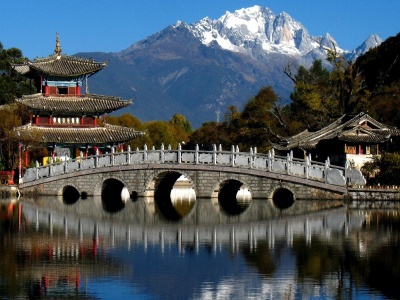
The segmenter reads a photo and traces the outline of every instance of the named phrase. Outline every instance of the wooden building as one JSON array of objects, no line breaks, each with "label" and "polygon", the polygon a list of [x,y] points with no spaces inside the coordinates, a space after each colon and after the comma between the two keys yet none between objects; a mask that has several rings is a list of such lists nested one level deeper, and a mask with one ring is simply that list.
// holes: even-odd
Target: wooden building
[{"label": "wooden building", "polygon": [[[98,62],[88,59],[61,54],[61,49],[58,34],[54,54],[44,58],[37,58],[24,64],[13,66],[16,71],[29,77],[35,84],[37,91],[33,94],[24,96],[17,101],[28,108],[30,115],[30,123],[14,129],[16,138],[23,144],[28,145],[32,142],[39,143],[47,147],[51,155],[55,155],[57,148],[71,149],[71,156],[75,156],[79,152],[95,154],[96,150],[107,151],[110,147],[120,145],[145,134],[132,128],[111,125],[107,124],[105,115],[132,104],[133,100],[122,100],[118,97],[89,94],[87,90],[87,84],[88,78],[104,68],[108,62]],[[86,86],[86,93],[82,93],[82,86]]]},{"label": "wooden building", "polygon": [[361,113],[356,115],[344,115],[334,122],[326,127],[314,132],[307,130],[291,137],[281,138],[280,144],[272,144],[273,148],[279,151],[293,151],[294,156],[303,158],[307,155],[311,155],[312,159],[323,162],[329,157],[331,164],[344,166],[347,160],[355,167],[359,168],[366,162],[371,160],[374,155],[380,155],[382,150],[385,150],[391,142],[393,137],[400,136],[400,130],[394,127],[383,124],[374,119],[366,113]]}]

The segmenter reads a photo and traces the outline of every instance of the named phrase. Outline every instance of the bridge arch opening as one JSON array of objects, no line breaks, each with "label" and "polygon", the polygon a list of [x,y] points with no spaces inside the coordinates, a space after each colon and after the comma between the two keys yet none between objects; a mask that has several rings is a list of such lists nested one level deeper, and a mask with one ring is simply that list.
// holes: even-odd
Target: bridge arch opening
[{"label": "bridge arch opening", "polygon": [[288,189],[284,188],[280,188],[275,191],[273,195],[272,200],[275,206],[280,209],[285,209],[289,208],[294,204],[295,200],[295,196],[293,192]]},{"label": "bridge arch opening", "polygon": [[80,196],[81,196],[79,192],[74,186],[68,185],[64,187],[62,191],[62,199],[64,204],[70,205],[74,204],[79,200]]},{"label": "bridge arch opening", "polygon": [[113,213],[120,211],[125,207],[126,198],[123,195],[124,184],[120,181],[116,179],[111,178],[104,181],[102,185],[102,189],[101,196],[103,209],[108,212]]},{"label": "bridge arch opening", "polygon": [[191,180],[184,175],[178,172],[165,172],[158,175],[154,182],[154,198],[156,205],[156,210],[160,213],[167,219],[173,221],[177,221],[188,215],[192,210],[195,204],[196,196],[194,189],[193,189]]},{"label": "bridge arch opening", "polygon": [[238,215],[242,213],[250,206],[252,198],[250,191],[247,185],[244,185],[241,181],[230,179],[232,180],[227,180],[221,183],[218,194],[218,201],[220,206],[224,212],[230,215]]}]

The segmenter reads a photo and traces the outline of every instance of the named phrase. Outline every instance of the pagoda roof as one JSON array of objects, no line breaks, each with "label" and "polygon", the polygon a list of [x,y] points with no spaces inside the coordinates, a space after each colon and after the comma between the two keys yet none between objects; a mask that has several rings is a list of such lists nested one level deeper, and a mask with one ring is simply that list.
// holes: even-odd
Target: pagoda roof
[{"label": "pagoda roof", "polygon": [[57,127],[51,126],[33,126],[31,123],[26,125],[14,128],[15,136],[22,141],[30,141],[48,144],[73,145],[85,145],[90,144],[94,145],[115,144],[126,142],[145,135],[145,132],[137,131],[133,128],[119,126],[106,124],[104,126],[88,127],[71,127],[61,126]]},{"label": "pagoda roof", "polygon": [[317,131],[313,132],[306,130],[292,137],[282,138],[279,144],[272,144],[273,147],[278,150],[290,150],[295,148],[308,149],[315,148],[318,143],[323,140],[328,140],[335,139],[346,142],[353,143],[380,143],[388,141],[393,136],[400,136],[400,130],[395,127],[383,124],[374,119],[366,113],[361,113],[355,116],[348,115],[344,115],[329,125]]},{"label": "pagoda roof", "polygon": [[37,58],[32,61],[28,61],[23,64],[17,64],[13,65],[14,69],[21,74],[36,73],[43,75],[46,78],[59,78],[65,79],[78,78],[85,75],[89,75],[90,76],[104,68],[107,64],[107,62],[97,62],[91,59],[83,58],[56,53],[44,58]]},{"label": "pagoda roof", "polygon": [[20,103],[27,106],[32,110],[43,113],[63,115],[80,114],[96,114],[109,113],[128,106],[133,103],[133,99],[129,100],[122,100],[118,97],[92,94],[74,95],[53,95],[47,96],[40,93],[30,95],[25,95],[21,98],[17,100]]}]

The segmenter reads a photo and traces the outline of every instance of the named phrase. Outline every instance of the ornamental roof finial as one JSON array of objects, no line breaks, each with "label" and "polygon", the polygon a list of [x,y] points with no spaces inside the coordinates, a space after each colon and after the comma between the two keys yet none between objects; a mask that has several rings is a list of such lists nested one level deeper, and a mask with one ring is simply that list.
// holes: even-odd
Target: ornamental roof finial
[{"label": "ornamental roof finial", "polygon": [[61,55],[60,54],[62,51],[60,46],[59,35],[57,31],[56,36],[56,43],[55,52],[57,55]]}]

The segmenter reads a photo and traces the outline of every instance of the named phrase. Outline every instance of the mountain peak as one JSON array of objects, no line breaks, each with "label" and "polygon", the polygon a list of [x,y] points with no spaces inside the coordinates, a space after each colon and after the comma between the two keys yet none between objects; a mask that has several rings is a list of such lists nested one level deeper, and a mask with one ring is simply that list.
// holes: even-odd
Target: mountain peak
[{"label": "mountain peak", "polygon": [[377,35],[375,34],[371,34],[360,46],[355,49],[346,57],[347,59],[352,61],[356,60],[359,56],[367,52],[369,49],[374,48],[378,46],[382,43],[382,39]]},{"label": "mountain peak", "polygon": [[363,45],[367,46],[369,50],[369,48],[380,46],[379,45],[383,42],[382,40],[377,34],[372,34],[364,41]]}]

